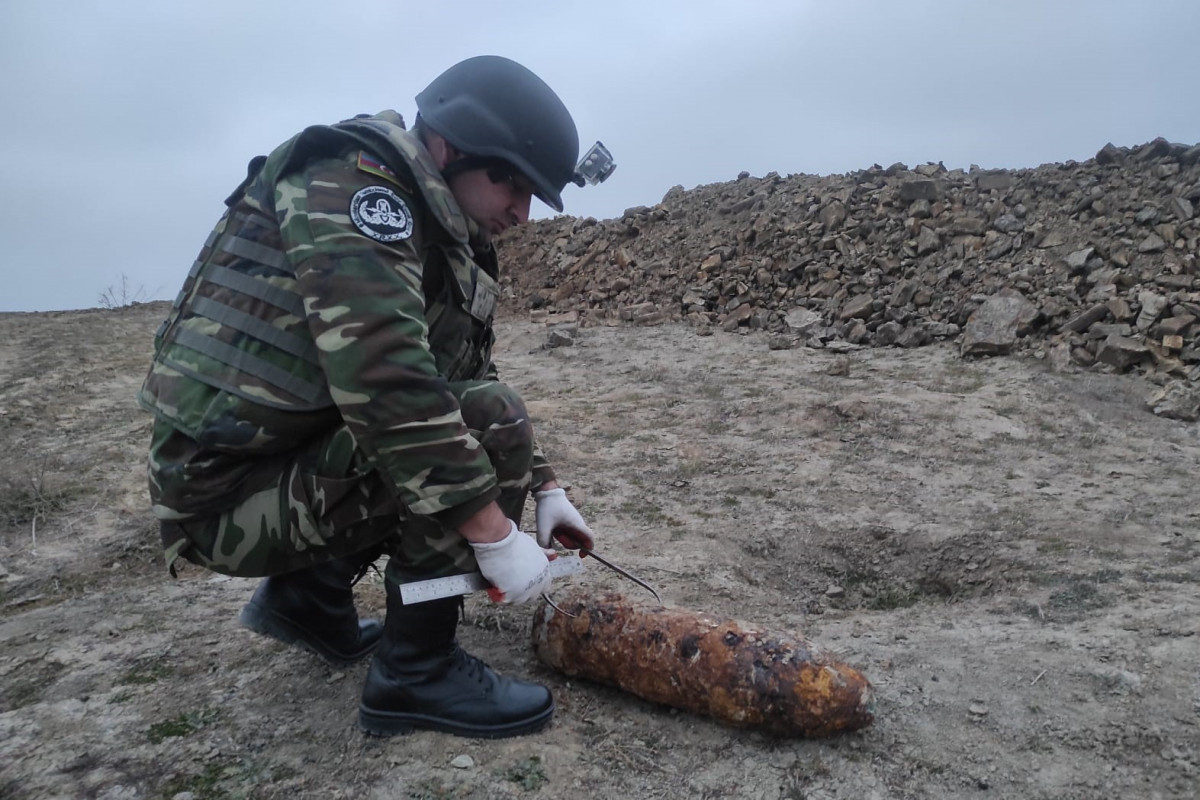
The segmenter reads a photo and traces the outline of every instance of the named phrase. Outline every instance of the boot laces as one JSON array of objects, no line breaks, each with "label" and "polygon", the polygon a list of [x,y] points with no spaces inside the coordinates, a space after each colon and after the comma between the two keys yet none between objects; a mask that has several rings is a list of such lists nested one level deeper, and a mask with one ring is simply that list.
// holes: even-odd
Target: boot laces
[{"label": "boot laces", "polygon": [[456,667],[473,681],[482,683],[488,667],[483,661],[467,652],[460,646],[456,646],[454,655]]}]

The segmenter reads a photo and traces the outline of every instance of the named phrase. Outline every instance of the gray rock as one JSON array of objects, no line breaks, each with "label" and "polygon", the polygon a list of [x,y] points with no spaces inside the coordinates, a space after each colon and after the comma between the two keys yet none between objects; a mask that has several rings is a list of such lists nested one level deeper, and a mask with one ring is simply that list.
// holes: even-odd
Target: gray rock
[{"label": "gray rock", "polygon": [[873,303],[873,297],[869,294],[861,294],[850,299],[843,307],[839,314],[839,319],[845,321],[856,319],[865,319],[871,314]]},{"label": "gray rock", "polygon": [[551,349],[562,347],[569,347],[575,345],[575,335],[576,331],[571,327],[564,326],[554,328],[549,331],[546,343],[546,348]]},{"label": "gray rock", "polygon": [[784,321],[790,331],[797,333],[807,333],[822,321],[822,316],[818,313],[803,307],[797,307],[787,312],[784,317]]},{"label": "gray rock", "polygon": [[1143,162],[1150,161],[1165,157],[1171,153],[1171,145],[1165,138],[1159,137],[1137,149],[1135,156],[1138,160]]},{"label": "gray rock", "polygon": [[1191,220],[1194,215],[1194,209],[1193,205],[1187,198],[1176,196],[1171,199],[1169,206],[1171,211],[1180,221],[1185,222]]},{"label": "gray rock", "polygon": [[923,180],[910,180],[901,185],[899,193],[900,199],[909,201],[918,200],[934,201],[942,197],[942,186],[938,181],[930,179]]},{"label": "gray rock", "polygon": [[1066,256],[1065,262],[1069,268],[1078,269],[1082,268],[1086,265],[1088,260],[1095,251],[1094,247],[1089,247],[1075,251]]},{"label": "gray rock", "polygon": [[952,233],[956,235],[966,235],[981,236],[985,234],[988,226],[986,220],[976,217],[960,217],[955,219],[951,226]]},{"label": "gray rock", "polygon": [[1138,224],[1147,225],[1156,223],[1160,217],[1160,212],[1158,208],[1151,206],[1146,206],[1139,211],[1135,216],[1135,220]]},{"label": "gray rock", "polygon": [[895,343],[902,348],[913,348],[922,346],[928,343],[930,339],[930,334],[925,329],[915,326],[908,326],[901,334]]},{"label": "gray rock", "polygon": [[1099,164],[1103,165],[1119,163],[1125,159],[1125,153],[1122,149],[1115,146],[1110,142],[1098,151],[1095,157],[1095,161]]},{"label": "gray rock", "polygon": [[768,340],[768,350],[786,350],[798,347],[803,337],[801,335],[787,334],[778,334],[771,336]]},{"label": "gray rock", "polygon": [[827,231],[834,231],[840,228],[847,218],[847,212],[845,206],[840,201],[834,200],[825,206],[820,213],[820,220]]},{"label": "gray rock", "polygon": [[1147,331],[1168,306],[1168,299],[1156,293],[1148,291],[1139,292],[1138,298],[1141,308],[1135,324],[1138,331]]},{"label": "gray rock", "polygon": [[1142,342],[1114,334],[1105,339],[1098,349],[1096,355],[1096,360],[1101,363],[1107,364],[1123,372],[1138,363],[1151,357],[1150,349]]},{"label": "gray rock", "polygon": [[1190,422],[1200,421],[1200,392],[1179,382],[1172,382],[1155,393],[1147,402],[1148,407],[1154,414],[1167,418]]},{"label": "gray rock", "polygon": [[875,332],[874,344],[878,346],[889,346],[895,344],[903,333],[905,329],[903,325],[898,322],[892,321],[888,321],[878,327]]},{"label": "gray rock", "polygon": [[1066,244],[1067,240],[1063,233],[1057,230],[1052,230],[1041,239],[1036,246],[1043,249],[1061,246]]},{"label": "gray rock", "polygon": [[916,282],[909,280],[901,280],[896,285],[888,302],[889,305],[895,307],[901,307],[906,305],[912,301],[919,287]]},{"label": "gray rock", "polygon": [[1167,245],[1163,238],[1157,233],[1152,233],[1147,237],[1138,245],[1138,253],[1154,253],[1161,252],[1166,249]]},{"label": "gray rock", "polygon": [[987,191],[1000,190],[1010,188],[1013,184],[1013,177],[1006,171],[998,171],[987,173],[975,178],[975,183],[977,188],[982,191]]},{"label": "gray rock", "polygon": [[918,199],[911,204],[908,210],[909,215],[916,219],[929,219],[932,215],[932,207],[929,201],[924,199]]},{"label": "gray rock", "polygon": [[1010,214],[1003,214],[993,221],[992,226],[995,230],[1007,233],[1016,233],[1024,230],[1024,223],[1014,215]]},{"label": "gray rock", "polygon": [[1087,332],[1088,338],[1094,340],[1104,339],[1110,336],[1127,337],[1133,334],[1133,328],[1127,323],[1098,323],[1091,325]]},{"label": "gray rock", "polygon": [[[960,326],[954,323],[942,322],[928,324],[923,330],[924,333],[933,338],[946,338],[956,336],[961,332]],[[922,329],[918,329],[908,328],[906,333],[913,330],[922,331]],[[907,337],[902,337],[902,346],[912,346],[910,345],[904,345],[903,340]]]},{"label": "gray rock", "polygon": [[1197,320],[1196,316],[1186,313],[1167,318],[1162,320],[1159,326],[1160,335],[1181,335]]},{"label": "gray rock", "polygon": [[917,239],[917,251],[918,255],[923,255],[936,250],[940,247],[941,242],[937,233],[928,227],[923,225]]},{"label": "gray rock", "polygon": [[964,330],[961,351],[962,355],[998,355],[1010,352],[1016,341],[1019,329],[1037,316],[1037,309],[1022,295],[1016,292],[990,296],[969,318]]},{"label": "gray rock", "polygon": [[1081,333],[1087,330],[1096,323],[1104,319],[1111,312],[1107,304],[1097,304],[1080,313],[1061,326],[1060,330],[1066,332],[1074,332]]},{"label": "gray rock", "polygon": [[1175,289],[1190,290],[1196,285],[1197,279],[1190,275],[1167,275],[1157,275],[1154,280],[1157,285],[1169,289]]}]

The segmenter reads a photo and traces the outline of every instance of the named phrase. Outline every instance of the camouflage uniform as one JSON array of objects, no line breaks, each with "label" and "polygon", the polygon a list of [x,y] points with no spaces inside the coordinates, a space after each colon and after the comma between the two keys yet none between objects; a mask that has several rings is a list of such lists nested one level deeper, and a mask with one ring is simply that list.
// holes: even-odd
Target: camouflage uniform
[{"label": "camouflage uniform", "polygon": [[555,476],[533,441],[528,415],[516,393],[498,381],[490,357],[497,272],[494,251],[478,237],[474,223],[463,215],[428,152],[394,111],[307,129],[269,154],[252,160],[247,178],[226,201],[228,209],[209,236],[155,342],[156,354],[138,401],[156,415],[150,451],[150,490],[155,515],[161,520],[168,567],[181,557],[228,575],[275,575],[380,545],[392,556],[389,573],[407,579],[473,569],[473,556],[455,527],[494,500],[518,522],[527,492]]}]

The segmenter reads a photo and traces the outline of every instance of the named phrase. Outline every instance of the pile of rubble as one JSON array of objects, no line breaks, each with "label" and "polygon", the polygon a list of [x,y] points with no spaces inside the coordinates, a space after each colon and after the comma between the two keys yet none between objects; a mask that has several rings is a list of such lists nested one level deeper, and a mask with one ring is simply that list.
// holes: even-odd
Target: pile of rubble
[{"label": "pile of rubble", "polygon": [[948,170],[939,164],[878,166],[845,175],[739,176],[735,181],[692,188],[673,187],[656,206],[628,209],[619,219],[601,220],[560,217],[512,230],[501,243],[507,307],[577,313],[584,325],[610,319],[648,325],[670,319],[731,331],[746,328],[769,332],[772,347],[918,346],[943,339],[958,342],[964,356],[1028,351],[1062,363],[1122,371],[1136,370],[1176,393],[1161,404],[1160,413],[1188,419],[1188,393],[1200,385],[1200,148],[1157,140],[1134,148],[1105,145],[1093,159],[1010,171]]}]

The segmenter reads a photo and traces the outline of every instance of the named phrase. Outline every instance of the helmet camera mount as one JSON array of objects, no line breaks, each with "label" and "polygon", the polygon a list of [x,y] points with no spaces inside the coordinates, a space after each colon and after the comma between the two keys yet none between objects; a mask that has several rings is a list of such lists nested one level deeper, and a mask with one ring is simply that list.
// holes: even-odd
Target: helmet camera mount
[{"label": "helmet camera mount", "polygon": [[616,165],[610,151],[598,140],[588,151],[578,163],[572,181],[578,186],[582,187],[586,184],[595,185],[604,181],[615,171]]}]

